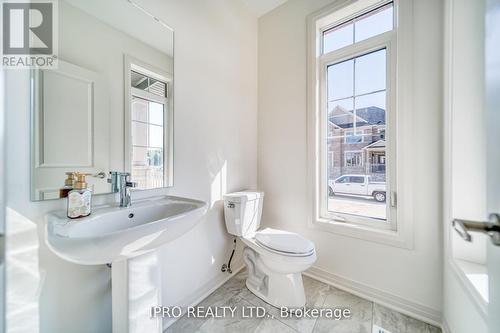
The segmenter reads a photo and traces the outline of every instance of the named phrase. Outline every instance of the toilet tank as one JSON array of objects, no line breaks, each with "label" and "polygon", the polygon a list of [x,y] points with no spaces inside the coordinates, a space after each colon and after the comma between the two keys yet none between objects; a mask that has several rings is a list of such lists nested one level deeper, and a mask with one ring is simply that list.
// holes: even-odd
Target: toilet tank
[{"label": "toilet tank", "polygon": [[228,233],[237,236],[244,236],[249,235],[257,231],[260,225],[262,210],[263,192],[249,191],[243,191],[239,192],[235,192],[224,195],[224,208],[225,222]]}]

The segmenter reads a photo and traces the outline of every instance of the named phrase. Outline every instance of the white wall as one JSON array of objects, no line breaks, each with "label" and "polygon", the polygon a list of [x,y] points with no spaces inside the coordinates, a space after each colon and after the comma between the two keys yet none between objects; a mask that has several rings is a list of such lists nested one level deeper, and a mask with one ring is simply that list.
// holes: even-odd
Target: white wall
[{"label": "white wall", "polygon": [[259,188],[266,192],[263,216],[264,224],[299,232],[314,241],[318,256],[315,266],[344,281],[348,281],[384,295],[390,295],[421,310],[423,319],[439,321],[441,308],[442,255],[441,236],[441,144],[442,106],[442,26],[443,10],[441,1],[425,0],[414,0],[413,67],[413,97],[414,125],[411,135],[415,169],[413,189],[414,249],[408,250],[356,239],[310,228],[308,224],[309,207],[307,203],[306,123],[306,19],[308,15],[333,2],[329,0],[313,0],[309,1],[292,0],[259,19],[259,110],[258,127],[259,131],[258,160]]},{"label": "white wall", "polygon": [[[162,264],[164,304],[189,303],[227,276],[219,271],[222,264],[228,259],[232,243],[225,230],[220,199],[223,192],[257,187],[257,21],[235,2],[230,0],[178,1],[143,0],[138,3],[175,28],[175,84],[174,185],[172,189],[151,191],[147,194],[167,193],[206,200],[211,203],[211,208],[199,225],[187,235],[157,251]],[[110,270],[104,266],[79,266],[65,262],[50,252],[43,242],[42,217],[48,211],[65,208],[65,201],[29,202],[29,72],[12,70],[8,74],[7,97],[8,148],[7,152],[8,184],[8,206],[35,226],[27,238],[38,232],[39,239],[25,242],[27,248],[38,247],[40,295],[38,304],[31,304],[39,307],[40,331],[50,333],[111,332]],[[100,196],[95,201],[111,200],[112,196]],[[242,263],[238,255],[234,264],[235,268]],[[8,283],[19,283],[19,279],[11,279]]]}]

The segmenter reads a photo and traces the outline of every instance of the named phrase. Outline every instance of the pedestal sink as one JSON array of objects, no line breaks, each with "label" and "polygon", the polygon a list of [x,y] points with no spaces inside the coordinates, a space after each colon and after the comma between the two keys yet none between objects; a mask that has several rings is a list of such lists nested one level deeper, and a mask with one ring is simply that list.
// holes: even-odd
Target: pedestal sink
[{"label": "pedestal sink", "polygon": [[[128,271],[128,259],[153,251],[159,246],[167,243],[181,236],[193,228],[207,211],[207,204],[203,201],[171,196],[163,196],[134,201],[131,207],[120,207],[116,205],[104,205],[94,207],[90,216],[73,220],[66,217],[66,211],[49,213],[46,217],[46,228],[45,237],[48,247],[56,254],[66,260],[77,264],[88,265],[112,264],[113,322],[113,332],[129,332],[130,325]],[[161,326],[154,329],[161,332]],[[136,322],[133,326],[138,326]]]}]

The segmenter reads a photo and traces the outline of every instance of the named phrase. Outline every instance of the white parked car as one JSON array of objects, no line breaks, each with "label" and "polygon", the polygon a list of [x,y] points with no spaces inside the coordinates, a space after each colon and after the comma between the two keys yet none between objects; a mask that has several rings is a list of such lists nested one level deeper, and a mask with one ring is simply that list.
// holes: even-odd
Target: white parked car
[{"label": "white parked car", "polygon": [[371,180],[371,176],[367,175],[343,175],[333,180],[328,180],[328,188],[329,196],[336,195],[345,195],[363,197],[370,197],[379,202],[386,202],[386,182],[375,182]]}]

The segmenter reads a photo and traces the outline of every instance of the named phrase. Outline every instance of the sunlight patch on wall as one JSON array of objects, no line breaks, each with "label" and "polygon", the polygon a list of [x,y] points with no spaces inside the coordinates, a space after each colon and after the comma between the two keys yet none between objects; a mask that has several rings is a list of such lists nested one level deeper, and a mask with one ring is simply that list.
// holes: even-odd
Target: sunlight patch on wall
[{"label": "sunlight patch on wall", "polygon": [[211,184],[211,202],[210,207],[212,208],[216,202],[223,199],[223,195],[227,193],[227,161],[224,161],[220,169],[216,174]]}]

